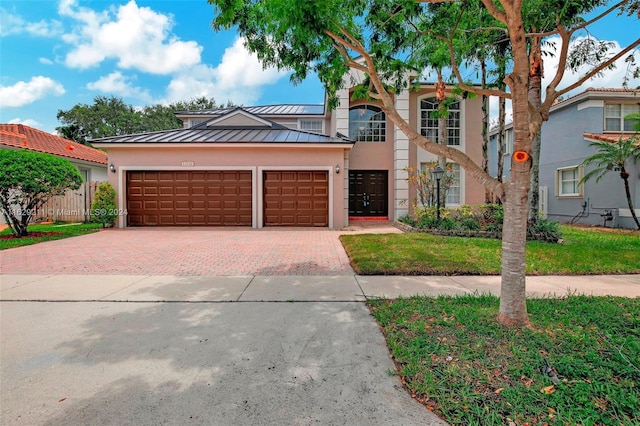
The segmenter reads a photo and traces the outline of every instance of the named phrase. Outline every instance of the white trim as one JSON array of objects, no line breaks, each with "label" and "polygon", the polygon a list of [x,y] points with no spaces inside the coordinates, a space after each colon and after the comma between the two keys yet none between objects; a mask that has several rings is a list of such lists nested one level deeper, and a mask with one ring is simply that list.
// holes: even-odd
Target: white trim
[{"label": "white trim", "polygon": [[263,180],[264,171],[327,171],[328,173],[329,186],[328,199],[328,228],[333,230],[333,211],[334,195],[333,180],[334,166],[257,166],[257,228],[264,228],[263,206],[264,208],[264,178]]},{"label": "white trim", "polygon": [[[126,189],[124,186],[125,177],[127,171],[221,171],[230,170],[252,171],[252,228],[257,228],[257,222],[256,183],[256,166],[194,166],[190,167],[170,166],[119,166],[116,171],[118,175],[118,203],[119,209],[126,210]],[[125,215],[120,215],[118,224],[119,228],[126,228]]]},{"label": "white trim", "polygon": [[[273,127],[273,123],[264,119],[257,115],[252,114],[242,109],[238,109],[224,114],[212,120],[207,121],[207,126],[215,127],[216,124],[224,121],[238,115],[241,115],[251,120],[269,127]],[[236,127],[242,127],[241,125]]]},{"label": "white trim", "polygon": [[[556,169],[556,179],[555,196],[558,198],[584,198],[584,184],[580,182],[584,174],[584,169],[582,165],[575,165],[573,166],[569,166],[561,167]],[[577,178],[578,181],[577,186],[578,193],[564,194],[562,192],[562,186],[563,182],[562,177],[562,173],[565,171],[570,171],[572,170],[576,170],[578,175]]]},{"label": "white trim", "polygon": [[603,108],[604,106],[604,100],[599,100],[591,99],[577,105],[577,111],[581,111],[588,108]]},{"label": "white trim", "polygon": [[235,148],[264,148],[268,149],[277,148],[290,148],[341,149],[351,149],[354,143],[263,143],[191,143],[187,142],[183,143],[150,143],[140,142],[138,143],[94,143],[94,147],[109,149],[110,148],[140,148],[144,147],[159,148],[163,147],[170,148]]}]

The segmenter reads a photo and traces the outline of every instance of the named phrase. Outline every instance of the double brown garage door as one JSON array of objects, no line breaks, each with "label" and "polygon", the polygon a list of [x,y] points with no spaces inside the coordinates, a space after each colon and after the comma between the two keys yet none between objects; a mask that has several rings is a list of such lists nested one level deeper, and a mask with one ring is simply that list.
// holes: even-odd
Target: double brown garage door
[{"label": "double brown garage door", "polygon": [[[132,171],[127,173],[127,196],[128,226],[252,226],[252,177],[249,171]],[[264,185],[263,192],[264,196],[263,213],[265,226],[328,226],[328,173],[312,171],[265,171],[263,177]]]}]

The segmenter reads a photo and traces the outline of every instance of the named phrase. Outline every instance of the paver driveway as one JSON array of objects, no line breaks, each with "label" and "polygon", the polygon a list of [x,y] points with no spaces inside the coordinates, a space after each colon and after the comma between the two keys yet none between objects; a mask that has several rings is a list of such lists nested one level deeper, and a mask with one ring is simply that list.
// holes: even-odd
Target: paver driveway
[{"label": "paver driveway", "polygon": [[93,234],[0,251],[0,274],[99,274],[213,276],[266,275],[350,275],[354,274],[346,254],[339,240],[339,234],[358,232],[401,232],[394,228],[377,226],[376,228],[341,231],[325,229],[283,228],[250,229],[244,228],[160,228],[112,229]]}]

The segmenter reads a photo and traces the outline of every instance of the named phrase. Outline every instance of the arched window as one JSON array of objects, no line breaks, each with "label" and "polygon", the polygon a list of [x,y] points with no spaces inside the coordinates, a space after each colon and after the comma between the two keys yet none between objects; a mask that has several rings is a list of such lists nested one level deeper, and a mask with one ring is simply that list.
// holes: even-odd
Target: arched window
[{"label": "arched window", "polygon": [[368,105],[361,105],[350,108],[349,113],[349,136],[352,140],[367,142],[386,142],[386,115],[380,108]]},{"label": "arched window", "polygon": [[[425,98],[420,101],[420,130],[421,134],[435,142],[438,142],[438,118],[433,114],[438,108],[438,103],[436,98]],[[451,104],[448,109],[447,126],[447,145],[459,146],[461,137],[461,119],[460,102],[456,101]]]}]

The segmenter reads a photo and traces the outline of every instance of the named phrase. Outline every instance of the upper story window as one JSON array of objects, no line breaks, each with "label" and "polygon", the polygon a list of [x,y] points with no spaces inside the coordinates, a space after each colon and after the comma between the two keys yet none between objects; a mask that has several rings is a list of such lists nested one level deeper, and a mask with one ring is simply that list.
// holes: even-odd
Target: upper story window
[{"label": "upper story window", "polygon": [[204,122],[205,122],[211,119],[205,118],[198,119],[190,118],[189,121],[190,126],[188,127],[192,127]]},{"label": "upper story window", "polygon": [[349,113],[349,136],[352,140],[367,142],[386,142],[386,115],[380,108],[369,105],[361,105],[350,108]]},{"label": "upper story window", "polygon": [[306,131],[320,134],[324,133],[323,124],[323,119],[300,119],[298,125],[298,129]]},{"label": "upper story window", "polygon": [[[419,129],[422,135],[437,143],[438,140],[438,125],[439,119],[434,116],[438,108],[438,103],[435,97],[420,100],[420,116]],[[447,126],[447,145],[459,146],[461,143],[461,118],[460,101],[456,101],[450,105],[448,109]]]},{"label": "upper story window", "polygon": [[634,131],[634,120],[626,120],[623,118],[630,114],[640,112],[640,105],[635,103],[631,104],[619,103],[616,104],[612,103],[607,103],[604,107],[604,123],[605,131]]}]

